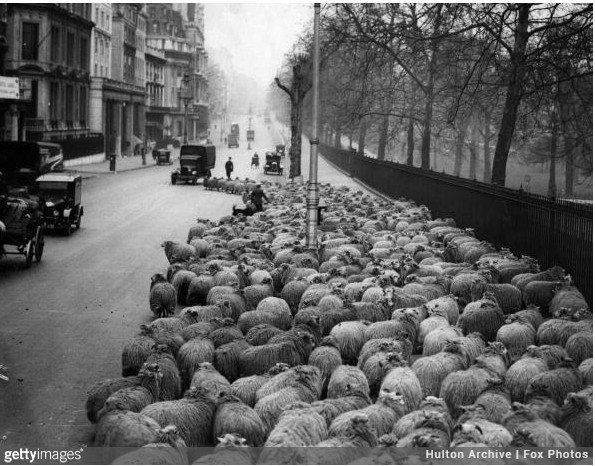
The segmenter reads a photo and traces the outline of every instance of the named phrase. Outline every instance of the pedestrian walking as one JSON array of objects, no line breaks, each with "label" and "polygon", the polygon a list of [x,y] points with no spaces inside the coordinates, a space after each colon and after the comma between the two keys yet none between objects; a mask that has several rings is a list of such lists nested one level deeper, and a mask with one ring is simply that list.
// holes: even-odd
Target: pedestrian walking
[{"label": "pedestrian walking", "polygon": [[255,153],[252,158],[251,168],[259,168],[259,157],[257,153]]},{"label": "pedestrian walking", "polygon": [[234,168],[233,164],[232,159],[230,156],[227,162],[226,161],[225,167],[226,175],[228,180],[231,180],[231,173],[233,172]]},{"label": "pedestrian walking", "polygon": [[257,184],[254,189],[250,195],[250,200],[255,206],[257,212],[263,211],[263,198],[269,204],[269,200],[266,195],[262,189],[260,184]]}]

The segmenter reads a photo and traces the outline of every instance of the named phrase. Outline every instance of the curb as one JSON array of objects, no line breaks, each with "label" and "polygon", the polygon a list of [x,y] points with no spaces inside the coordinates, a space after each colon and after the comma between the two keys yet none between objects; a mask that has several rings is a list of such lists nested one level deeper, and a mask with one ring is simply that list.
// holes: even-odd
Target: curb
[{"label": "curb", "polygon": [[137,170],[144,169],[158,166],[155,164],[150,164],[142,166],[127,168],[119,170],[117,170],[114,172],[107,170],[109,171],[97,171],[77,170],[69,170],[82,174],[89,174],[93,175],[110,174],[114,175],[120,173]]}]

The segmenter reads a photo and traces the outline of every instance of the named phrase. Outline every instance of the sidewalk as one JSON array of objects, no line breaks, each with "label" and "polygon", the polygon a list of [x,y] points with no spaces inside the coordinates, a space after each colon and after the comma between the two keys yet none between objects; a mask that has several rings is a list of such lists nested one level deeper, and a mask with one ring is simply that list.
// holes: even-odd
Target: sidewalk
[{"label": "sidewalk", "polygon": [[[139,154],[135,156],[127,156],[116,159],[116,173],[152,167],[157,165],[150,154],[146,158],[146,165],[142,165],[142,158]],[[98,174],[115,173],[110,170],[110,164],[108,160],[102,162],[84,165],[78,165],[68,168],[68,170],[83,174]]]}]

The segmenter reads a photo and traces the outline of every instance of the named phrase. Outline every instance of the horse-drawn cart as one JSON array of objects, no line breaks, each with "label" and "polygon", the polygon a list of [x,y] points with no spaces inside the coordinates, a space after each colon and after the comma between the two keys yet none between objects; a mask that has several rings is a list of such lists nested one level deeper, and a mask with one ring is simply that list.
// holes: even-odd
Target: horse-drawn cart
[{"label": "horse-drawn cart", "polygon": [[[44,223],[39,201],[35,199],[9,195],[9,196],[0,197],[0,209],[2,212],[1,221],[4,226],[3,230],[0,234],[0,247],[5,255],[25,255],[25,265],[28,269],[34,257],[38,263],[42,257],[44,246]],[[7,250],[7,246],[11,246]]]}]

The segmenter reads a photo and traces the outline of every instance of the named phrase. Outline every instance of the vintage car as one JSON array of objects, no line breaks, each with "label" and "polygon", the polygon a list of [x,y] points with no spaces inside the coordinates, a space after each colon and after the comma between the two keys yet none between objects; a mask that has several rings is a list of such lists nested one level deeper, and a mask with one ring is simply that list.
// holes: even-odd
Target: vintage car
[{"label": "vintage car", "polygon": [[171,157],[171,151],[167,149],[156,149],[155,151],[154,149],[154,154],[155,160],[157,165],[169,165],[173,164],[173,161]]},{"label": "vintage car", "polygon": [[264,174],[272,174],[283,175],[283,166],[281,162],[281,156],[274,154],[270,153],[266,153],[266,161],[264,167]]},{"label": "vintage car", "polygon": [[286,153],[285,152],[286,148],[285,145],[280,144],[276,146],[276,154],[282,157],[285,157]]},{"label": "vintage car", "polygon": [[180,167],[174,170],[171,174],[171,183],[175,185],[178,181],[189,182],[197,184],[199,177],[211,178],[211,169],[214,168],[216,160],[216,148],[212,145],[182,145],[180,149],[180,155],[179,159]]},{"label": "vintage car", "polygon": [[69,235],[73,232],[74,228],[79,229],[84,211],[81,201],[82,183],[82,179],[81,175],[66,172],[60,173],[48,173],[37,178],[37,191],[43,202],[43,220],[46,228],[51,228],[55,230],[62,230],[65,234]]}]

